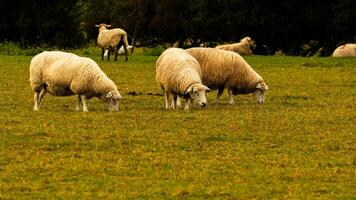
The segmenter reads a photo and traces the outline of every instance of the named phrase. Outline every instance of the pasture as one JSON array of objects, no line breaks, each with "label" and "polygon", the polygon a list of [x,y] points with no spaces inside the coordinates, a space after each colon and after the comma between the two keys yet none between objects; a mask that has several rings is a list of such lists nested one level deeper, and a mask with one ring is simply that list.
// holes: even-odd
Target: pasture
[{"label": "pasture", "polygon": [[[119,112],[108,112],[107,107],[97,99],[88,100],[88,113],[75,111],[76,97],[55,97],[46,95],[38,112],[33,111],[33,94],[29,82],[29,64],[32,56],[0,56],[0,199],[208,199],[356,199],[356,152],[356,114],[355,110],[356,84],[356,58],[339,59],[315,57],[310,58],[274,56],[254,56],[246,57],[247,62],[262,76],[270,88],[263,106],[258,105],[252,95],[235,96],[235,105],[229,105],[226,90],[219,105],[209,105],[204,109],[166,111],[162,92],[155,80],[155,61],[157,57],[134,54],[126,63],[121,56],[118,61],[101,62],[98,53],[87,55],[96,61],[107,75],[116,83],[124,99],[120,104]],[[208,94],[208,101],[213,102],[215,91]]]}]

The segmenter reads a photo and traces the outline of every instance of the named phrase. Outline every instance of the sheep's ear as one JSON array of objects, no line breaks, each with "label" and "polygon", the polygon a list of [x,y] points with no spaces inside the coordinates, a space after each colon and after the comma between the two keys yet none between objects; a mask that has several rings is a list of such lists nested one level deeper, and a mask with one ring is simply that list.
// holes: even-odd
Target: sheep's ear
[{"label": "sheep's ear", "polygon": [[104,25],[108,28],[110,28],[112,26],[110,25]]},{"label": "sheep's ear", "polygon": [[205,85],[206,92],[210,92],[212,90],[206,86]]},{"label": "sheep's ear", "polygon": [[193,89],[193,85],[192,85],[186,90],[185,94],[186,94],[190,93]]},{"label": "sheep's ear", "polygon": [[111,98],[113,96],[112,93],[113,92],[108,92],[106,96],[106,98]]},{"label": "sheep's ear", "polygon": [[256,86],[257,89],[261,89],[262,87],[260,83],[259,82]]},{"label": "sheep's ear", "polygon": [[95,25],[96,28],[97,26],[97,28],[101,26],[99,25]]}]

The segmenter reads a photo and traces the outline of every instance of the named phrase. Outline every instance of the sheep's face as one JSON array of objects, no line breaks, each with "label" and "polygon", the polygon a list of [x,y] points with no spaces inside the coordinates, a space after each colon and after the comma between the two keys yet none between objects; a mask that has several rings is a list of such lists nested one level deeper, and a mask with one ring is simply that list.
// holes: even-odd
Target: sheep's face
[{"label": "sheep's face", "polygon": [[267,94],[268,86],[264,83],[258,83],[255,90],[253,92],[254,96],[255,96],[257,101],[259,104],[263,104],[264,103],[266,92]]},{"label": "sheep's face", "polygon": [[243,38],[247,41],[250,46],[251,49],[255,49],[256,47],[255,41],[253,40],[249,37],[248,37]]},{"label": "sheep's face", "polygon": [[108,103],[109,109],[111,111],[118,111],[119,104],[118,101],[123,98],[122,97],[118,91],[111,91],[107,93],[103,99],[104,101]]},{"label": "sheep's face", "polygon": [[193,102],[201,107],[205,107],[207,104],[205,93],[211,90],[207,87],[201,84],[194,84],[188,88],[186,92],[186,94],[190,93],[189,94],[190,97]]}]

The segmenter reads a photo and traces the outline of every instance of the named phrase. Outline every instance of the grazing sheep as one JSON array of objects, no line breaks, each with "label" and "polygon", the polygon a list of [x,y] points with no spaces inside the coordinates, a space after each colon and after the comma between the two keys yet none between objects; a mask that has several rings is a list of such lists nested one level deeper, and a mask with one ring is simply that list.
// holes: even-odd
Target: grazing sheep
[{"label": "grazing sheep", "polygon": [[[125,52],[124,48],[122,45],[118,51],[118,55],[123,55]],[[129,45],[127,46],[128,52],[129,50],[131,54],[133,50],[133,46]],[[105,50],[104,57],[108,57],[109,55],[109,50]]]},{"label": "grazing sheep", "polygon": [[170,109],[169,100],[170,93],[173,95],[172,108],[175,109],[177,108],[177,100],[178,96],[182,97],[186,100],[185,107],[186,110],[189,109],[189,103],[193,102],[201,107],[207,106],[206,96],[205,98],[205,92],[211,90],[201,83],[201,70],[197,60],[190,55],[182,49],[178,48],[169,48],[161,54],[156,62],[156,79],[163,91],[165,95],[166,109]]},{"label": "grazing sheep", "polygon": [[240,54],[241,55],[251,55],[252,53],[251,47],[255,47],[255,42],[249,37],[243,37],[245,38],[241,39],[239,43],[229,44],[216,46],[217,49],[221,49],[235,52]]},{"label": "grazing sheep", "polygon": [[202,70],[202,83],[212,89],[218,89],[218,93],[214,103],[218,102],[225,88],[228,88],[229,98],[229,103],[234,105],[234,100],[232,95],[253,93],[255,96],[259,104],[263,104],[268,87],[260,75],[255,72],[250,66],[239,54],[229,51],[222,50],[214,48],[204,48],[199,47],[195,48],[192,48],[185,50],[187,52],[195,58],[196,58],[200,65]]},{"label": "grazing sheep", "polygon": [[83,105],[83,111],[87,113],[88,109],[86,103],[86,99],[91,99],[92,97],[96,97],[109,104],[109,110],[118,111],[118,100],[122,98],[114,82],[107,77],[106,75],[94,61],[88,58],[78,56],[74,54],[57,51],[45,51],[33,57],[30,66],[30,82],[31,86],[34,91],[34,111],[38,110],[43,97],[47,92],[52,95],[57,96],[63,96],[78,95],[78,99],[76,107],[76,110],[80,111],[80,101]]},{"label": "grazing sheep", "polygon": [[348,43],[350,44],[345,44],[340,46],[335,49],[332,55],[332,57],[356,57],[356,44],[354,44]]},{"label": "grazing sheep", "polygon": [[[101,24],[97,25],[94,25],[99,28],[99,33],[97,39],[98,46],[102,48],[102,52],[101,57],[103,62],[104,58],[104,54],[105,50],[110,50],[114,51],[115,55],[115,61],[117,61],[119,45],[124,47],[125,55],[125,59],[127,62],[128,58],[128,48],[127,50],[128,45],[127,34],[123,29],[117,28],[108,30],[107,28],[111,27],[111,25]],[[108,61],[110,58],[110,51],[108,54]]]}]

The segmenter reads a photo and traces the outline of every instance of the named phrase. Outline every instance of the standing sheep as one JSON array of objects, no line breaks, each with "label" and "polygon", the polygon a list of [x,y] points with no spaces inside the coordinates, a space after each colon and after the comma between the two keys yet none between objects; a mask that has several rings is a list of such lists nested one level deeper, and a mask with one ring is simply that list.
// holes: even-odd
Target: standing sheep
[{"label": "standing sheep", "polygon": [[156,79],[160,86],[163,90],[165,97],[166,109],[170,109],[169,100],[170,93],[173,95],[172,107],[175,109],[177,108],[177,100],[178,96],[182,96],[186,100],[185,107],[186,110],[189,109],[189,105],[190,101],[195,103],[202,107],[206,106],[207,104],[205,92],[211,90],[201,83],[201,71],[198,61],[182,49],[176,48],[169,48],[162,53],[159,57],[156,63]]},{"label": "standing sheep", "polygon": [[356,44],[354,44],[348,43],[350,44],[345,44],[340,46],[335,49],[332,55],[332,57],[356,57]]},{"label": "standing sheep", "polygon": [[245,38],[241,39],[239,43],[229,44],[216,46],[217,49],[221,49],[229,51],[232,51],[240,54],[241,55],[251,55],[252,53],[251,47],[255,47],[255,42],[249,37],[243,37]]},{"label": "standing sheep", "polygon": [[185,50],[187,52],[195,58],[196,58],[200,65],[202,70],[202,83],[212,89],[218,89],[218,93],[214,103],[218,102],[225,88],[228,88],[229,98],[229,103],[234,105],[234,100],[232,95],[253,93],[259,104],[263,104],[268,87],[260,75],[255,72],[250,66],[239,54],[229,51],[222,50],[214,48],[203,48],[199,47],[197,48],[192,48]]},{"label": "standing sheep", "polygon": [[76,110],[80,111],[80,101],[83,105],[83,111],[87,113],[88,109],[86,103],[86,99],[91,99],[92,97],[96,97],[109,104],[109,110],[118,111],[118,100],[122,98],[114,82],[107,77],[106,75],[94,61],[88,58],[78,56],[74,54],[57,51],[45,51],[33,57],[30,66],[30,83],[34,93],[34,111],[38,110],[43,97],[47,92],[52,95],[57,96],[63,96],[78,95],[78,99],[76,107]]},{"label": "standing sheep", "polygon": [[99,28],[99,33],[97,39],[98,46],[102,48],[101,59],[104,60],[104,54],[105,50],[109,50],[108,55],[108,61],[110,58],[110,50],[114,51],[115,55],[115,61],[117,61],[119,47],[122,46],[124,47],[125,55],[125,59],[127,62],[128,58],[128,48],[127,50],[128,45],[127,34],[123,29],[118,28],[107,30],[109,29],[106,29],[111,27],[111,25],[102,24],[96,25],[95,26]]}]

